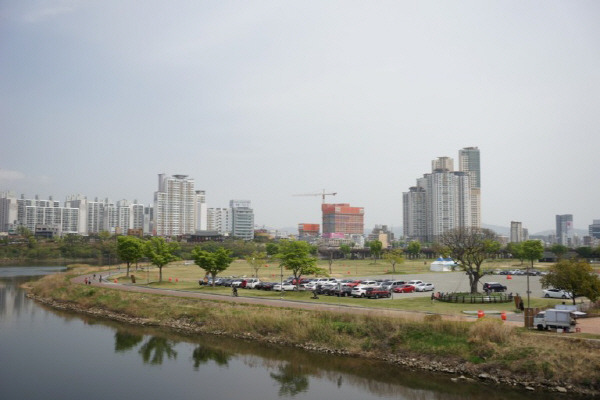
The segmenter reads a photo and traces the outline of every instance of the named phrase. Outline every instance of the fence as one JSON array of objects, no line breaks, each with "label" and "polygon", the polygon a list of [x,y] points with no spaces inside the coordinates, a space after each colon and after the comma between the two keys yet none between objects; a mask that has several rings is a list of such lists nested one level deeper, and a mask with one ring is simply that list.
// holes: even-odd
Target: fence
[{"label": "fence", "polygon": [[512,293],[508,294],[500,293],[487,295],[485,294],[476,294],[454,293],[438,293],[432,294],[432,299],[433,299],[445,302],[458,303],[474,304],[493,303],[506,303],[511,302],[515,299]]}]

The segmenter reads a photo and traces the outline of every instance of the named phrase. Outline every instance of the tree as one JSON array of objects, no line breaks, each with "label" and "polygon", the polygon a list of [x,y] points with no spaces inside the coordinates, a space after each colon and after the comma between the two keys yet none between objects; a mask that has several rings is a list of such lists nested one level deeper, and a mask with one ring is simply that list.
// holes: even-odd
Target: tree
[{"label": "tree", "polygon": [[156,265],[159,269],[159,282],[162,282],[162,268],[169,263],[178,259],[178,257],[174,254],[179,248],[179,244],[175,242],[166,242],[164,238],[160,237],[153,237],[145,243],[145,253],[153,265]]},{"label": "tree", "polygon": [[393,249],[384,253],[383,257],[387,262],[391,264],[394,275],[396,273],[395,266],[396,264],[400,264],[404,262],[403,250],[399,249]]},{"label": "tree", "polygon": [[438,240],[439,245],[443,246],[451,257],[458,262],[461,269],[465,270],[469,278],[470,288],[471,293],[477,293],[478,284],[483,274],[481,268],[483,262],[493,254],[497,253],[500,248],[500,244],[497,240],[497,236],[492,230],[473,227],[462,227],[447,231],[441,235]]},{"label": "tree", "polygon": [[311,256],[311,247],[308,243],[301,241],[289,241],[281,243],[279,250],[280,250],[276,257],[280,260],[280,266],[292,272],[296,282],[296,286],[299,287],[300,279],[303,275],[309,275],[323,273],[324,270],[316,266],[317,260],[315,257]]},{"label": "tree", "polygon": [[257,279],[258,277],[258,272],[263,265],[265,264],[267,256],[266,252],[258,251],[254,251],[253,253],[245,258],[247,262],[251,267],[254,272],[253,274]]},{"label": "tree", "polygon": [[205,271],[206,274],[210,274],[212,278],[212,285],[214,288],[217,274],[227,269],[233,260],[230,255],[232,255],[230,251],[222,247],[213,252],[209,252],[202,250],[198,247],[197,247],[192,250],[192,257],[194,260],[195,264]]},{"label": "tree", "polygon": [[267,245],[266,243],[265,249],[268,257],[274,256],[275,255],[279,253],[279,245],[275,243],[268,243]]},{"label": "tree", "polygon": [[351,252],[351,247],[347,244],[341,244],[339,249],[343,254],[345,259],[346,259]]},{"label": "tree", "polygon": [[575,250],[579,257],[585,259],[589,259],[593,257],[593,250],[591,247],[587,246],[581,246],[583,247],[579,247],[576,249]]},{"label": "tree", "polygon": [[143,242],[139,239],[133,236],[119,236],[117,239],[117,251],[119,258],[127,264],[127,269],[126,275],[129,276],[130,264],[132,263],[136,263],[143,257],[144,253],[144,247]]},{"label": "tree", "polygon": [[411,258],[417,258],[421,251],[421,245],[419,241],[411,241],[408,245],[406,249],[406,252],[411,255]]},{"label": "tree", "polygon": [[522,249],[522,242],[512,242],[507,244],[507,249],[506,249],[512,256],[512,257],[520,260],[521,264],[523,264],[524,258],[524,257]]},{"label": "tree", "polygon": [[377,240],[376,240],[369,242],[369,246],[371,253],[374,256],[375,260],[375,264],[381,253],[383,245],[381,241]]},{"label": "tree", "polygon": [[[531,262],[531,268],[533,268],[534,261],[539,260],[543,255],[544,249],[541,241],[537,240],[528,240],[521,243],[521,249],[522,257],[527,260]],[[527,278],[527,307],[530,308],[530,290],[529,267],[528,265]]]},{"label": "tree", "polygon": [[544,250],[542,242],[538,240],[528,240],[521,243],[521,249],[522,257],[526,260],[531,261],[531,268],[533,268],[533,263],[543,257]]},{"label": "tree", "polygon": [[564,254],[566,254],[569,249],[565,246],[561,244],[555,244],[550,247],[550,251],[554,253],[557,257],[557,261],[561,260]]},{"label": "tree", "polygon": [[574,305],[576,302],[575,297],[585,296],[594,303],[600,296],[600,279],[588,262],[581,260],[563,260],[550,267],[548,274],[542,277],[540,281],[543,288],[553,287],[567,291],[572,293],[572,299]]}]

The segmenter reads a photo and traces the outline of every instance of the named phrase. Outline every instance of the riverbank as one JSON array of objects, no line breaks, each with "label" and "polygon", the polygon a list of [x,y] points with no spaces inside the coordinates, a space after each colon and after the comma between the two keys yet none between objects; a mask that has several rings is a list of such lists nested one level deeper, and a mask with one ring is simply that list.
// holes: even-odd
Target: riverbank
[{"label": "riverbank", "polygon": [[298,347],[313,351],[378,359],[411,369],[445,373],[453,380],[481,380],[489,383],[521,387],[525,390],[556,391],[598,396],[600,385],[600,347],[596,342],[527,332],[504,324],[497,320],[482,320],[477,322],[447,321],[435,315],[422,318],[394,318],[337,311],[320,311],[273,307],[211,300],[175,297],[144,293],[135,293],[118,290],[116,284],[112,288],[75,284],[70,279],[86,271],[79,269],[68,273],[50,276],[32,284],[29,291],[32,298],[52,307],[138,325],[148,325],[166,327],[189,335],[206,333]]}]

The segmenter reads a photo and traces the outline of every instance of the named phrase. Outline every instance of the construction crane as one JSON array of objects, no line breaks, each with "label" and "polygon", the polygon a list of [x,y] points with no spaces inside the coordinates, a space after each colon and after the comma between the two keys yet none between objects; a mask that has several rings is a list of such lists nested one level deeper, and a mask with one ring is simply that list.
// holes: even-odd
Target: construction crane
[{"label": "construction crane", "polygon": [[326,193],[325,189],[323,189],[321,193],[317,193],[299,194],[295,194],[292,196],[321,196],[323,204],[325,203],[325,196],[334,196],[338,193],[335,192],[331,193]]}]

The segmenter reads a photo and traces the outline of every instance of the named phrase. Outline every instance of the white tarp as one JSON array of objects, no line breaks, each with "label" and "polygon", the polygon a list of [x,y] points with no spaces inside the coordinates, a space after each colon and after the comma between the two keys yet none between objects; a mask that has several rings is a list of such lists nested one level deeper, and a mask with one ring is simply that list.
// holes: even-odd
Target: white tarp
[{"label": "white tarp", "polygon": [[445,258],[439,257],[436,261],[432,262],[430,266],[430,270],[434,272],[447,272],[452,271],[453,267],[459,266],[458,265],[455,261],[450,258]]}]

